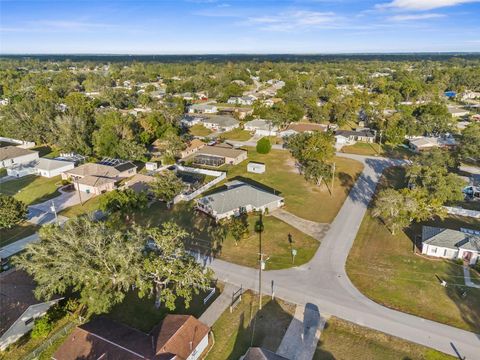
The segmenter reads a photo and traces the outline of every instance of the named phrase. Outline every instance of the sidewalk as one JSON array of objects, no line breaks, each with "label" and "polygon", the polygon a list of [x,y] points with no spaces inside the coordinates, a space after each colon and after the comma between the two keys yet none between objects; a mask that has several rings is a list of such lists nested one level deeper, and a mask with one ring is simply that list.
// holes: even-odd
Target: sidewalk
[{"label": "sidewalk", "polygon": [[464,275],[465,285],[469,287],[478,288],[480,289],[480,285],[478,284],[473,283],[471,280],[470,274],[470,270],[468,266],[464,265],[463,268]]},{"label": "sidewalk", "polygon": [[294,316],[276,353],[290,360],[311,360],[315,352],[321,333],[326,323],[327,317],[321,316],[316,305],[307,303],[305,306],[297,305]]},{"label": "sidewalk", "polygon": [[225,283],[225,286],[222,293],[215,300],[200,317],[199,320],[210,327],[211,327],[227,308],[230,306],[233,292],[237,290],[237,287],[229,283]]}]

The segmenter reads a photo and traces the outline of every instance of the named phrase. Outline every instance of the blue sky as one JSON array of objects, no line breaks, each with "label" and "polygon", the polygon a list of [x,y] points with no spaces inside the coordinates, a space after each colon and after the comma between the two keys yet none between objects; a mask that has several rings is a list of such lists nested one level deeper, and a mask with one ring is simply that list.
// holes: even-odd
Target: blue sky
[{"label": "blue sky", "polygon": [[328,53],[351,52],[411,52],[434,51],[480,51],[480,0],[290,0],[154,0],[82,1],[64,0],[50,1],[0,0],[0,53],[108,53],[131,54],[194,54],[217,53]]}]

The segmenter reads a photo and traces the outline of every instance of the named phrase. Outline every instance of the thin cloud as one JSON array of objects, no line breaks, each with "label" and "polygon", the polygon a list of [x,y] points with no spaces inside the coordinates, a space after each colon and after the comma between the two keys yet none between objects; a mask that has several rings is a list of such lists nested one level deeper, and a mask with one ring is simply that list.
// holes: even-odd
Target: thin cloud
[{"label": "thin cloud", "polygon": [[469,3],[479,2],[480,0],[394,0],[389,3],[377,4],[375,7],[378,9],[393,8],[405,10],[430,10],[438,8],[447,7]]},{"label": "thin cloud", "polygon": [[303,30],[313,28],[317,28],[331,25],[340,19],[334,12],[322,12],[300,10],[294,11],[286,12],[275,15],[269,15],[254,17],[249,17],[246,22],[253,25],[259,25],[261,30],[274,31],[289,31],[299,29]]},{"label": "thin cloud", "polygon": [[441,18],[446,16],[443,14],[431,13],[427,13],[429,14],[417,14],[401,15],[397,15],[389,17],[388,19],[392,21],[402,22],[403,21],[409,21],[424,20],[428,19]]},{"label": "thin cloud", "polygon": [[43,20],[31,22],[31,24],[42,27],[59,29],[68,30],[85,30],[103,28],[107,28],[112,27],[112,25],[104,23],[87,22],[81,21],[57,20]]}]

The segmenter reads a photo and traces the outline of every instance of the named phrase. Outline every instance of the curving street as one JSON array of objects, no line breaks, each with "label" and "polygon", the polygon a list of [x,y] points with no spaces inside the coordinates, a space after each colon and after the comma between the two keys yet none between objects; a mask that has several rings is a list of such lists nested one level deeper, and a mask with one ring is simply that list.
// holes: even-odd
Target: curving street
[{"label": "curving street", "polygon": [[[321,240],[321,244],[313,259],[307,264],[292,269],[262,272],[262,290],[265,295],[273,293],[280,298],[299,304],[311,303],[317,305],[321,314],[333,315],[360,325],[371,328],[454,355],[458,355],[467,359],[480,359],[480,335],[387,308],[372,301],[358,291],[346,275],[345,266],[348,255],[377,184],[384,169],[399,162],[390,159],[344,154],[337,154],[360,161],[364,164],[364,171],[350,193],[326,234]],[[224,281],[247,288],[258,290],[258,270],[237,265],[215,259],[209,265],[215,272],[217,277]]]}]

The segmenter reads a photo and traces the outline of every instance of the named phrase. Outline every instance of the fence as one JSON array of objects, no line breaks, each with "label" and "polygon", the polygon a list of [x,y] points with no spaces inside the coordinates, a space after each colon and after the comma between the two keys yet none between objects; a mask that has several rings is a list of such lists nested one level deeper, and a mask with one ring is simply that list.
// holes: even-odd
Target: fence
[{"label": "fence", "polygon": [[232,298],[230,306],[230,313],[232,313],[233,309],[237,306],[240,301],[241,303],[243,291],[243,285],[241,285],[241,286],[238,290],[233,292],[232,294]]},{"label": "fence", "polygon": [[189,201],[193,199],[199,195],[212,187],[222,181],[226,178],[226,172],[217,171],[204,169],[194,168],[181,166],[177,166],[177,170],[187,172],[206,175],[211,176],[216,176],[216,178],[201,187],[188,195],[184,194],[177,195],[172,202],[175,204],[182,201]]},{"label": "fence", "polygon": [[449,207],[445,206],[444,208],[446,209],[449,214],[456,215],[473,218],[480,219],[480,211],[470,210],[457,207]]},{"label": "fence", "polygon": [[63,336],[67,335],[70,330],[77,325],[73,322],[69,322],[69,323],[59,330],[53,335],[49,338],[45,340],[42,344],[29,354],[22,359],[25,360],[32,360],[36,359],[49,347],[57,340],[61,338]]}]

